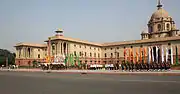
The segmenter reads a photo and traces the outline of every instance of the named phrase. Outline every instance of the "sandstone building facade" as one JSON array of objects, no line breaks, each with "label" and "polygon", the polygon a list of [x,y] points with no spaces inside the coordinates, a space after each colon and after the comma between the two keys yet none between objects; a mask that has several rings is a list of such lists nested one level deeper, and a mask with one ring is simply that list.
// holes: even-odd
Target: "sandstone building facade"
[{"label": "sandstone building facade", "polygon": [[[16,47],[16,64],[22,66],[30,64],[33,60],[37,60],[41,62],[45,62],[45,59],[48,54],[52,55],[50,56],[59,55],[69,55],[67,54],[79,55],[81,63],[85,63],[92,64],[96,63],[100,64],[109,63],[107,64],[116,63],[121,63],[125,59],[124,55],[124,51],[127,49],[131,49],[133,54],[134,54],[132,61],[138,58],[134,55],[141,55],[139,54],[142,48],[147,49],[150,47],[156,51],[154,48],[159,48],[158,51],[159,61],[162,56],[161,52],[162,52],[161,48],[165,48],[163,49],[164,53],[168,48],[169,58],[171,54],[174,57],[173,60],[175,62],[175,52],[180,46],[180,35],[179,31],[176,27],[175,22],[165,9],[164,11],[164,9],[159,0],[157,7],[157,10],[153,13],[147,25],[148,29],[143,31],[141,34],[141,40],[125,41],[121,42],[101,43],[96,43],[82,40],[78,39],[70,38],[66,37],[61,34],[64,31],[62,29],[58,29],[55,36],[49,37],[46,41],[45,39],[45,44],[40,44],[20,43],[16,44],[15,49]],[[145,57],[148,57],[148,52],[147,50],[144,54]],[[131,55],[127,52],[127,57]],[[50,53],[48,53],[48,50],[50,50]],[[172,48],[173,50],[170,49]]]}]

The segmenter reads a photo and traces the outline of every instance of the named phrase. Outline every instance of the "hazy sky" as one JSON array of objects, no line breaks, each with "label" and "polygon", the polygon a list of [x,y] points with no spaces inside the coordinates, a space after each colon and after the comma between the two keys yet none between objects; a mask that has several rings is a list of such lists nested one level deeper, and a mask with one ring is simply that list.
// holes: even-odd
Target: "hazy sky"
[{"label": "hazy sky", "polygon": [[[140,39],[140,34],[145,28],[149,19],[154,11],[156,11],[157,0],[0,0],[0,48],[4,48],[6,49],[13,50],[14,45],[19,42],[39,43],[43,43],[48,37],[54,35],[54,31],[58,28],[64,29],[64,36],[97,42],[107,42],[129,40],[135,40]],[[180,28],[180,15],[179,17],[180,11],[179,0],[162,0],[163,5],[164,9],[168,11],[175,21],[178,28]]]}]

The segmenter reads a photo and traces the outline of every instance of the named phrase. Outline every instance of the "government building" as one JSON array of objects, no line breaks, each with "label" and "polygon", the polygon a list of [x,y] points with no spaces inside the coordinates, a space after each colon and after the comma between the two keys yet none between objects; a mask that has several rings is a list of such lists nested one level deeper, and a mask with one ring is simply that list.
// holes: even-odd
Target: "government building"
[{"label": "government building", "polygon": [[[157,10],[153,13],[147,25],[148,29],[143,31],[140,35],[141,35],[141,39],[139,40],[127,41],[118,42],[102,43],[96,43],[77,39],[73,38],[69,38],[63,35],[63,31],[64,30],[60,29],[57,30],[55,35],[48,38],[44,41],[45,43],[44,44],[22,43],[18,43],[15,45],[16,51],[16,64],[20,66],[26,66],[30,64],[31,65],[34,60],[41,62],[46,62],[46,57],[49,56],[62,55],[66,56],[70,54],[76,56],[77,56],[78,54],[80,63],[93,64],[107,64],[122,63],[123,61],[136,62],[141,62],[143,56],[143,58],[145,63],[150,62],[158,62],[169,61],[173,64],[176,62],[177,52],[180,46],[180,35],[179,31],[176,27],[175,22],[173,19],[163,7],[160,1],[159,1],[157,6]],[[75,59],[73,62],[77,62]],[[161,59],[164,58],[165,60]]]}]

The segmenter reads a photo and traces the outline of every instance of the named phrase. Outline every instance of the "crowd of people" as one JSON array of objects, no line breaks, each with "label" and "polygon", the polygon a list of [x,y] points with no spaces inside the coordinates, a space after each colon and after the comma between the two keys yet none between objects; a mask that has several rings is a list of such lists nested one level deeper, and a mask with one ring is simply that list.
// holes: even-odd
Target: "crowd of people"
[{"label": "crowd of people", "polygon": [[148,64],[150,63],[124,63],[120,64],[116,63],[117,64],[108,64],[100,65],[96,64],[90,65],[88,69],[95,70],[99,70],[103,69],[108,70],[115,70],[130,71],[157,71],[170,70],[171,66],[171,63],[167,63],[165,62],[161,63],[157,63],[153,62],[153,63]]},{"label": "crowd of people", "polygon": [[121,69],[124,71],[157,71],[155,70],[159,71],[166,70],[170,70],[170,68],[171,64],[169,63],[164,63],[166,62],[160,63],[156,63],[154,62],[149,64],[147,63],[134,63],[136,64],[132,63],[122,63],[121,65]]}]

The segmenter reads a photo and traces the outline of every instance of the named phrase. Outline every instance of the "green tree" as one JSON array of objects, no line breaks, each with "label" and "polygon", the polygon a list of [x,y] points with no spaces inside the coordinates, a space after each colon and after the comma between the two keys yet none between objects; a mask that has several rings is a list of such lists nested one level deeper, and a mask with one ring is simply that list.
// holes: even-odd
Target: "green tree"
[{"label": "green tree", "polygon": [[15,53],[11,53],[11,52],[5,49],[0,49],[0,65],[6,65],[6,58],[8,58],[8,65],[13,64],[15,64],[15,60],[16,54]]}]

